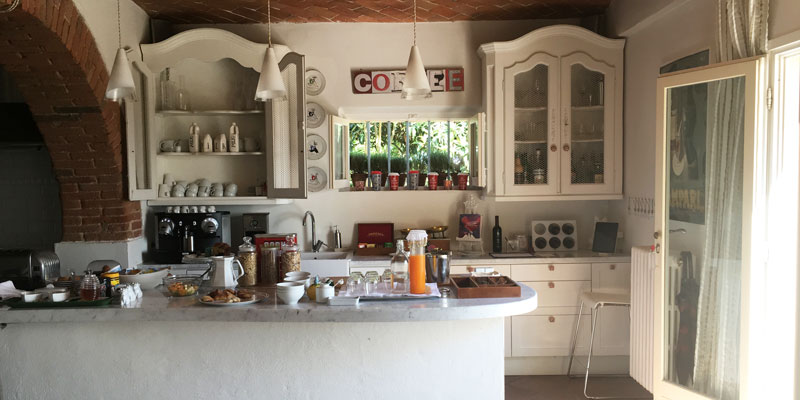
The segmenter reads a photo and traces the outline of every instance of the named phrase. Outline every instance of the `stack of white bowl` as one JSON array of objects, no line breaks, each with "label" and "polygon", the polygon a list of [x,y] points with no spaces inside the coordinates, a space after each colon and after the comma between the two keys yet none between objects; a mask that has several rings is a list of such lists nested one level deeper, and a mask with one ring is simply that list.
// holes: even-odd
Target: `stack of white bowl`
[{"label": "stack of white bowl", "polygon": [[303,271],[292,271],[286,273],[284,278],[284,282],[303,282],[306,289],[310,286],[311,282],[311,273]]},{"label": "stack of white bowl", "polygon": [[282,282],[277,284],[277,291],[276,289],[277,297],[285,304],[290,305],[297,304],[300,299],[304,296],[306,291],[303,282],[297,282],[290,281],[286,282]]}]

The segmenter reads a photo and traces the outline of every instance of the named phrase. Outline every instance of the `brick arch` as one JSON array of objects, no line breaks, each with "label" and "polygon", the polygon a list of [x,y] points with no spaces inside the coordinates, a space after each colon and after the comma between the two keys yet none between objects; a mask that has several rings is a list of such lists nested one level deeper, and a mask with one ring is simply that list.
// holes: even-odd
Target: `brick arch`
[{"label": "brick arch", "polygon": [[[108,78],[108,72],[97,48],[94,38],[72,0],[22,0],[18,8],[10,13],[0,14],[0,63],[13,78],[30,109],[50,153],[56,177],[59,182],[63,215],[63,241],[82,241],[123,240],[141,236],[142,228],[140,203],[126,200],[125,174],[119,104],[103,100]],[[0,0],[1,5],[11,0]]]}]

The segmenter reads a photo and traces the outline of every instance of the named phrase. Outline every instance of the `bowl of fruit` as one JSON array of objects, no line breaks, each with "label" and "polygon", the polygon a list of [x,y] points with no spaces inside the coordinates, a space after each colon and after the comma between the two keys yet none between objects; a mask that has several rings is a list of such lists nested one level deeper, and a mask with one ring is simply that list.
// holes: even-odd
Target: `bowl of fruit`
[{"label": "bowl of fruit", "polygon": [[182,297],[191,296],[197,294],[199,288],[202,282],[202,277],[186,276],[168,276],[163,279],[163,284],[172,297]]}]

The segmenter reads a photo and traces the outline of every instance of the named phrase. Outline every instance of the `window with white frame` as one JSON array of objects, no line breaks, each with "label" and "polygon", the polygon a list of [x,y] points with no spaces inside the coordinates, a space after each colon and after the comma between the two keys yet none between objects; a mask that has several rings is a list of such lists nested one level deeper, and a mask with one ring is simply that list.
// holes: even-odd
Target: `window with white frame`
[{"label": "window with white frame", "polygon": [[473,175],[476,169],[477,147],[477,125],[469,119],[433,119],[428,120],[362,121],[349,123],[349,162],[351,174],[367,174],[371,171],[381,171],[385,176],[392,172],[404,174],[411,170],[419,171],[422,179],[428,172],[438,172],[441,185],[447,176],[462,173]]}]

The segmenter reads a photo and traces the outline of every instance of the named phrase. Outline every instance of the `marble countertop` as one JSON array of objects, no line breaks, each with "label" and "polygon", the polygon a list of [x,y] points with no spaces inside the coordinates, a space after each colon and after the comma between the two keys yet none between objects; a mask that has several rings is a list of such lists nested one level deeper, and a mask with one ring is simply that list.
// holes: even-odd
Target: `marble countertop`
[{"label": "marble countertop", "polygon": [[[617,253],[613,254],[599,253],[586,250],[581,250],[574,252],[537,252],[533,257],[513,258],[496,258],[486,254],[475,256],[466,256],[454,255],[450,265],[498,265],[521,264],[569,263],[586,263],[615,262],[619,263],[630,262],[630,254]],[[350,261],[350,267],[376,267],[384,266],[389,267],[391,256],[362,256],[354,255]]]},{"label": "marble countertop", "polygon": [[110,322],[115,321],[213,321],[246,322],[395,322],[459,320],[496,318],[522,314],[535,310],[538,304],[537,292],[522,284],[522,296],[517,298],[460,299],[450,298],[392,301],[376,301],[362,302],[356,306],[333,306],[311,302],[305,298],[295,305],[285,305],[279,302],[272,287],[260,290],[268,295],[267,299],[259,303],[235,307],[216,307],[199,304],[198,297],[170,298],[160,289],[146,290],[140,304],[133,308],[122,308],[115,306],[100,308],[15,309],[0,306],[0,323]]}]

